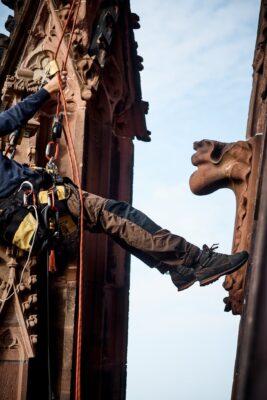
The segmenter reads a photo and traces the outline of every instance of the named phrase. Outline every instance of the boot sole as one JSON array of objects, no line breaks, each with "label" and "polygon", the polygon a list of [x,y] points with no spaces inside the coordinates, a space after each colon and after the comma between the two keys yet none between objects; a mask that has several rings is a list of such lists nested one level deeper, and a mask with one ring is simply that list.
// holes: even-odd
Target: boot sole
[{"label": "boot sole", "polygon": [[180,291],[182,291],[192,286],[197,280],[196,278],[195,280],[193,280],[189,282],[188,283],[178,287],[177,285],[177,290]]},{"label": "boot sole", "polygon": [[240,268],[243,264],[245,264],[248,258],[248,256],[246,259],[242,261],[238,264],[234,266],[226,272],[222,272],[218,274],[208,278],[202,279],[204,280],[199,280],[200,286],[205,286],[210,284],[216,281],[222,276],[227,275],[235,271]]}]

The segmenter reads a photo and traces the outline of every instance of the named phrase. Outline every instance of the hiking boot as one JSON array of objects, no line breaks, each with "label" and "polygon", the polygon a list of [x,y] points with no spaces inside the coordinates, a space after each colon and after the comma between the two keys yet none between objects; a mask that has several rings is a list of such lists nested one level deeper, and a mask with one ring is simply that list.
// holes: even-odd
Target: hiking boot
[{"label": "hiking boot", "polygon": [[198,261],[194,266],[196,279],[200,282],[200,286],[204,286],[211,283],[215,281],[222,276],[233,272],[239,268],[247,261],[248,257],[248,252],[244,251],[231,255],[227,255],[214,252],[214,250],[218,248],[218,246],[214,245],[210,248],[205,244]]},{"label": "hiking boot", "polygon": [[172,281],[179,291],[185,290],[186,289],[193,285],[196,281],[196,277],[194,273],[194,269],[180,265],[175,268],[169,270],[169,273],[171,277]]}]

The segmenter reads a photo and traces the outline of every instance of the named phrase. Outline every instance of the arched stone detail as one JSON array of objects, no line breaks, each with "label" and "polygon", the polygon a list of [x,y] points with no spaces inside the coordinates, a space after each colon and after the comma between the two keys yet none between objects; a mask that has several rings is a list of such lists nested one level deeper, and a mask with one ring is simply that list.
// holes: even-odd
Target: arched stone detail
[{"label": "arched stone detail", "polygon": [[7,329],[0,333],[0,352],[6,351],[7,350],[11,350],[18,349],[19,345],[18,346],[18,341],[17,337],[13,336],[11,330],[9,329]]},{"label": "arched stone detail", "polygon": [[[11,393],[10,388],[10,384],[12,388],[13,398],[20,399],[24,399],[25,393],[25,388],[27,384],[28,366],[29,356],[24,345],[20,330],[18,327],[10,328],[5,329],[0,332],[0,360],[2,361],[0,364],[0,374],[1,394],[2,398],[7,398],[6,395],[10,396]],[[5,364],[2,362],[10,362],[10,368],[14,373],[6,375]],[[6,384],[8,381],[8,385]]]}]

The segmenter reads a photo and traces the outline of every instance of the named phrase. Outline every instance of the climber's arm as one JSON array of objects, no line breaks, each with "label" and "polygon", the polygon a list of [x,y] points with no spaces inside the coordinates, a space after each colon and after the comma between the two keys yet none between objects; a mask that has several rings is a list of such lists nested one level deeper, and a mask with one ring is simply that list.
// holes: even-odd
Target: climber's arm
[{"label": "climber's arm", "polygon": [[[5,111],[0,114],[0,136],[3,136],[13,131],[21,126],[27,122],[50,97],[54,93],[56,93],[59,89],[59,80],[58,76],[54,76],[44,87],[34,94],[27,97],[25,99],[9,109]],[[66,72],[61,72],[61,84],[63,89],[65,88],[67,79]]]},{"label": "climber's arm", "polygon": [[29,120],[37,111],[42,105],[46,101],[50,98],[50,94],[43,88],[36,93],[25,98],[25,99],[9,109],[5,111],[0,114],[0,136],[3,136],[13,131],[18,128]]}]

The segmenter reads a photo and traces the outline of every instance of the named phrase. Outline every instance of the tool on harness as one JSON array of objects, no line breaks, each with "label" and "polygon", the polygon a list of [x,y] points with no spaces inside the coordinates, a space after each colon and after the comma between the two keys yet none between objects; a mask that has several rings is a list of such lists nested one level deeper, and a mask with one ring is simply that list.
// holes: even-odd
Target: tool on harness
[{"label": "tool on harness", "polygon": [[10,155],[9,156],[10,159],[13,159],[15,155],[16,151],[16,146],[20,144],[21,144],[22,139],[23,135],[22,130],[23,129],[19,128],[17,129],[9,135],[9,144],[4,154],[6,156]]},{"label": "tool on harness", "polygon": [[57,185],[46,191],[41,191],[39,194],[39,201],[41,206],[45,205],[42,212],[45,225],[47,227],[49,234],[48,247],[48,263],[50,272],[56,272],[56,251],[63,251],[65,252],[77,248],[78,236],[78,228],[67,207],[67,200],[70,194],[65,185]]},{"label": "tool on harness", "polygon": [[51,270],[55,270],[55,257],[54,253],[56,249],[63,251],[70,249],[77,245],[78,239],[78,231],[76,222],[68,210],[67,203],[70,191],[64,182],[63,178],[54,176],[50,181],[50,188],[42,190],[40,186],[34,182],[25,181],[20,185],[19,189],[6,199],[0,199],[0,238],[8,245],[14,245],[23,250],[28,252],[32,249],[34,253],[38,253],[46,247],[51,250]]},{"label": "tool on harness", "polygon": [[20,186],[21,187],[17,190],[20,191],[18,192],[23,191],[23,205],[25,206],[29,206],[30,202],[29,201],[29,197],[32,197],[33,199],[33,203],[36,204],[36,202],[33,185],[32,183],[28,181],[24,181]]},{"label": "tool on harness", "polygon": [[60,179],[58,173],[58,169],[56,163],[55,165],[55,160],[57,159],[59,152],[59,144],[57,143],[52,140],[47,143],[45,154],[45,155],[48,161],[46,165],[45,169],[51,178],[52,182],[52,187],[55,187],[57,183]]},{"label": "tool on harness", "polygon": [[28,181],[23,182],[18,190],[6,199],[0,199],[0,237],[9,245],[14,245],[22,250],[29,251],[33,248],[35,249],[40,248],[43,246],[45,238],[45,233],[42,224],[39,224],[36,217],[36,207],[33,203],[35,202],[33,184]]},{"label": "tool on harness", "polygon": [[56,142],[56,140],[61,138],[62,134],[63,124],[63,115],[62,113],[58,115],[57,115],[54,120],[52,128],[52,135],[51,135],[53,143],[54,142]]},{"label": "tool on harness", "polygon": [[51,208],[56,212],[56,218],[54,222],[57,228],[55,232],[57,232],[54,236],[57,242],[57,246],[61,246],[65,247],[69,246],[69,242],[73,234],[77,235],[77,226],[76,222],[70,213],[67,205],[67,201],[70,195],[68,188],[64,184],[60,184],[49,190],[40,191],[38,195],[39,204],[43,209],[47,204]]},{"label": "tool on harness", "polygon": [[43,208],[42,213],[44,224],[48,232],[48,258],[49,264],[48,262],[50,272],[56,272],[56,266],[55,247],[60,237],[60,234],[58,224],[58,219],[59,215],[58,210],[55,205],[55,192],[56,188],[54,187],[47,192],[47,205]]},{"label": "tool on harness", "polygon": [[[46,157],[49,161],[50,165],[51,164],[57,159],[59,151],[59,147],[57,142],[51,141],[49,141],[46,147],[46,151],[45,153]],[[54,147],[54,153],[53,155],[49,154],[51,153],[51,148]]]}]

